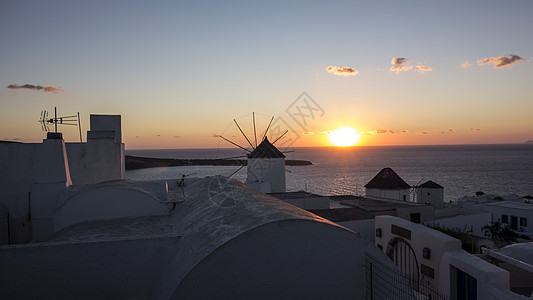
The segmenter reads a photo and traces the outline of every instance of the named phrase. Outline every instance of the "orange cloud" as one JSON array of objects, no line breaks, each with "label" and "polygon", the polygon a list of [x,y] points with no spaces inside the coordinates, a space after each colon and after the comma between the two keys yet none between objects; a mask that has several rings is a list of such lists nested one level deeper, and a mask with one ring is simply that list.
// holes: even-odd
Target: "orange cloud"
[{"label": "orange cloud", "polygon": [[467,68],[472,66],[472,64],[467,61],[469,60],[465,60],[465,62],[460,65],[464,68]]},{"label": "orange cloud", "polygon": [[344,76],[353,76],[358,74],[358,72],[356,69],[349,67],[340,66],[338,67],[333,66],[329,66],[325,68],[327,72],[331,73],[335,75]]},{"label": "orange cloud", "polygon": [[521,61],[528,61],[531,59],[529,58],[524,58],[514,54],[510,54],[509,57],[504,56],[487,58],[479,59],[477,60],[477,64],[480,66],[491,63],[494,65],[494,68],[499,68],[511,65],[516,64]]},{"label": "orange cloud", "polygon": [[428,66],[419,65],[415,66],[417,67],[419,71],[423,73],[427,71],[432,71],[432,68]]},{"label": "orange cloud", "polygon": [[7,86],[7,88],[12,89],[16,89],[14,90],[21,89],[36,90],[40,91],[41,90],[45,92],[49,92],[56,93],[63,92],[64,90],[61,86],[57,88],[53,85],[44,87],[39,85],[25,84],[23,85],[11,84]]},{"label": "orange cloud", "polygon": [[407,58],[397,57],[393,57],[390,63],[394,65],[390,68],[390,71],[394,71],[398,73],[401,71],[408,71],[412,69],[412,66],[403,65],[409,60]]}]

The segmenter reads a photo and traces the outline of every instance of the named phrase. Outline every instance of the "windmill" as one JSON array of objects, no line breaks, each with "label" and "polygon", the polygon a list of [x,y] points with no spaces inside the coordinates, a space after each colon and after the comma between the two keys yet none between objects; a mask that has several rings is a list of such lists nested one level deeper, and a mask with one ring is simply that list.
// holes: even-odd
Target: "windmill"
[{"label": "windmill", "polygon": [[44,110],[41,111],[39,122],[41,125],[41,129],[46,132],[50,132],[50,127],[53,123],[54,127],[54,132],[57,133],[57,125],[63,125],[78,126],[80,139],[80,142],[82,142],[80,116],[78,111],[77,115],[63,116],[57,117],[57,107],[54,107],[54,117],[49,119],[49,115],[48,111]]},{"label": "windmill", "polygon": [[411,187],[410,191],[411,197],[411,201],[414,202],[418,202],[416,198],[417,198],[416,191],[416,189],[424,179],[423,177],[417,184]]},{"label": "windmill", "polygon": [[265,130],[258,138],[255,113],[252,113],[252,118],[253,136],[247,135],[235,118],[233,121],[236,128],[246,143],[240,144],[234,140],[240,136],[235,135],[230,138],[222,135],[217,135],[223,140],[245,151],[245,154],[239,157],[247,157],[247,165],[243,164],[240,168],[231,174],[230,177],[246,166],[247,166],[247,176],[245,184],[263,192],[269,193],[274,192],[286,192],[285,171],[285,155],[273,145],[288,133],[288,129],[275,138],[271,143],[268,138],[268,133],[274,119],[272,116]]}]

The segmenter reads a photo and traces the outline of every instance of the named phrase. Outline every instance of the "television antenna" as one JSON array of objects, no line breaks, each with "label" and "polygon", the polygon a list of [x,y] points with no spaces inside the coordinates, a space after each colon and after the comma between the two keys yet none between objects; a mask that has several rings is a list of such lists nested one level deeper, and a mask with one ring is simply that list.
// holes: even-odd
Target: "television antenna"
[{"label": "television antenna", "polygon": [[54,132],[57,133],[57,125],[63,125],[78,126],[79,132],[80,142],[82,142],[81,128],[80,115],[77,111],[77,115],[63,116],[58,117],[57,112],[57,107],[54,107],[54,117],[50,119],[48,111],[44,110],[41,111],[39,122],[41,125],[41,129],[46,132],[50,132],[50,126],[54,125]]}]

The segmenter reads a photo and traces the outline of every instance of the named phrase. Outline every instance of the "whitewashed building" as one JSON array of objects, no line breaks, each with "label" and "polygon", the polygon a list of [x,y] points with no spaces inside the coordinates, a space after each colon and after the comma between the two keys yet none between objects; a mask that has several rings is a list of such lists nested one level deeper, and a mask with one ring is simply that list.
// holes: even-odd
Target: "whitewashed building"
[{"label": "whitewashed building", "polygon": [[[528,299],[510,290],[510,275],[508,271],[491,264],[476,256],[470,254],[461,249],[461,241],[438,231],[392,216],[378,216],[375,220],[375,232],[376,236],[375,243],[400,269],[403,274],[410,279],[411,286],[420,294],[424,295],[423,299],[438,299],[442,292],[447,299]],[[428,290],[421,288],[429,286]]]},{"label": "whitewashed building", "polygon": [[246,185],[265,193],[281,193],[286,191],[285,166],[285,155],[281,152],[265,137],[261,143],[250,153],[247,156],[247,174]]},{"label": "whitewashed building", "polygon": [[444,187],[430,180],[422,184],[414,187],[415,194],[414,201],[418,203],[423,203],[432,205],[435,209],[439,209],[444,208]]},{"label": "whitewashed building", "polygon": [[371,180],[365,185],[365,191],[366,197],[371,198],[384,199],[404,201],[411,201],[410,194],[411,186],[404,181],[401,177],[397,175],[395,171],[390,168],[384,168]]}]

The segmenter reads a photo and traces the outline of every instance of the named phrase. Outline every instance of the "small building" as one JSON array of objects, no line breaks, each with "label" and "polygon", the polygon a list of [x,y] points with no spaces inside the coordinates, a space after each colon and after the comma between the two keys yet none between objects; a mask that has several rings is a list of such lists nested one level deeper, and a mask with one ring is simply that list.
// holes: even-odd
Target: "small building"
[{"label": "small building", "polygon": [[106,181],[123,179],[125,170],[124,157],[124,145],[121,138],[121,115],[90,115],[90,129],[87,133],[87,143],[65,143],[61,133],[49,132],[42,143],[0,143],[0,199],[2,210],[7,211],[1,219],[0,235],[9,237],[0,239],[0,244],[6,243],[11,244],[28,242],[36,235],[40,234],[42,228],[47,227],[46,232],[50,231],[51,226],[48,212],[53,208],[53,204],[44,204],[48,200],[42,199],[43,195],[54,198],[71,185],[93,184]]},{"label": "small building", "polygon": [[247,155],[248,159],[247,164],[247,177],[245,184],[255,189],[265,193],[281,193],[286,191],[285,166],[285,155],[280,151],[265,137],[261,143],[250,153]]},{"label": "small building", "polygon": [[521,234],[525,234],[533,237],[533,204],[524,202],[495,200],[485,199],[478,200],[476,196],[471,198],[463,199],[458,200],[456,205],[459,207],[480,210],[490,212],[492,215],[492,222],[499,222],[507,225],[512,229]]},{"label": "small building", "polygon": [[431,204],[434,208],[439,209],[444,208],[444,187],[430,180],[422,184],[414,187],[415,193],[414,202],[421,203]]},{"label": "small building", "polygon": [[386,199],[404,201],[411,201],[410,196],[410,192],[411,186],[404,181],[401,177],[397,175],[395,171],[390,168],[384,168],[369,182],[365,185],[365,189],[366,197],[373,198],[382,199]]},{"label": "small building", "polygon": [[411,286],[415,291],[428,297],[423,299],[439,299],[443,293],[443,298],[456,299],[521,299],[521,296],[510,290],[510,276],[509,272],[461,249],[461,242],[457,239],[430,228],[391,216],[377,216],[375,226],[375,232],[376,236],[375,243],[399,268],[405,277],[409,278]]}]

